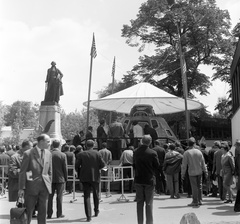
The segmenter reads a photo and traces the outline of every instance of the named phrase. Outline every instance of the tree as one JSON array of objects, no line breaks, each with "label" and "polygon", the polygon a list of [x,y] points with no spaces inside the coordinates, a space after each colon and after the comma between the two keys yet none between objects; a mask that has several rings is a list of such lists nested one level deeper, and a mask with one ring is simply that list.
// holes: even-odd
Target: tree
[{"label": "tree", "polygon": [[215,108],[218,112],[214,114],[213,113],[213,117],[218,118],[229,118],[231,115],[231,102],[228,98],[224,97],[220,98],[218,98],[218,102]]},{"label": "tree", "polygon": [[11,106],[7,106],[7,112],[4,117],[5,122],[6,126],[12,126],[16,120],[17,118],[20,122],[21,121],[22,128],[32,127],[36,127],[38,122],[38,117],[39,105],[35,104],[34,106],[32,103],[33,102],[21,101],[15,101]]},{"label": "tree", "polygon": [[66,114],[65,111],[62,111],[61,114],[61,131],[64,139],[69,140],[67,139],[71,140],[74,136],[78,132],[81,130],[84,130],[84,126],[83,123],[84,123],[82,114],[81,113],[77,111]]},{"label": "tree", "polygon": [[0,136],[1,134],[2,127],[5,125],[4,117],[6,109],[2,104],[1,100],[0,102]]},{"label": "tree", "polygon": [[222,58],[226,56],[228,51],[231,47],[231,42],[229,43],[231,35],[229,31],[230,27],[230,19],[228,11],[219,9],[216,5],[215,0],[181,0],[170,6],[166,0],[149,0],[142,4],[136,19],[130,21],[131,25],[124,25],[122,31],[122,36],[127,38],[126,43],[130,46],[139,48],[139,52],[143,50],[146,44],[151,44],[156,45],[155,54],[151,56],[145,55],[141,57],[138,65],[134,66],[132,72],[134,76],[140,75],[143,79],[148,81],[166,91],[177,96],[183,96],[183,91],[180,66],[179,43],[181,44],[185,58],[187,71],[188,93],[188,97],[194,97],[193,90],[202,95],[208,94],[208,89],[211,85],[210,78],[199,70],[200,64],[214,65],[216,70],[222,64]]},{"label": "tree", "polygon": [[[65,111],[62,111],[61,114],[61,129],[62,135],[65,140],[71,140],[76,134],[78,132],[82,130],[85,134],[86,132],[86,126],[87,112],[86,110],[82,110],[82,112],[77,111],[66,114]],[[97,134],[95,133],[98,125],[98,121],[97,112],[96,110],[90,110],[90,116],[89,121],[90,119],[89,125],[92,126],[93,126],[94,134],[95,135]]]}]

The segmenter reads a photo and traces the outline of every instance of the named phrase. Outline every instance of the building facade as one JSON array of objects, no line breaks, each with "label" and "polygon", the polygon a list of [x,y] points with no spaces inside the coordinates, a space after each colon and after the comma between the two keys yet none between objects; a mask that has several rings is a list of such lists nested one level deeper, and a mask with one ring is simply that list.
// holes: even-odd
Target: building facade
[{"label": "building facade", "polygon": [[231,76],[232,96],[232,108],[233,114],[231,122],[232,126],[232,142],[235,143],[237,139],[240,139],[240,130],[239,126],[240,122],[240,40],[239,40],[236,48],[232,63],[231,68]]}]

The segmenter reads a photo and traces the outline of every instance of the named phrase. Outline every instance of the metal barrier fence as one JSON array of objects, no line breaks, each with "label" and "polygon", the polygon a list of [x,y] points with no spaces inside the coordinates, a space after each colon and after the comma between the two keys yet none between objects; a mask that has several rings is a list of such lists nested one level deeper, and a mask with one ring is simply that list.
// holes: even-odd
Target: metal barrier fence
[{"label": "metal barrier fence", "polygon": [[71,170],[72,170],[72,175],[68,175],[68,177],[67,181],[72,181],[73,183],[73,197],[71,201],[70,199],[70,203],[74,203],[72,202],[77,201],[75,193],[76,193],[76,181],[78,181],[80,180],[76,178],[75,164],[75,160],[73,163],[73,165],[68,165],[67,167],[68,171]]},{"label": "metal barrier fence", "polygon": [[0,171],[1,171],[0,175],[1,175],[0,177],[1,181],[0,183],[1,193],[0,195],[3,196],[6,192],[6,185],[8,178],[7,174],[8,172],[9,166],[7,165],[0,165]]},{"label": "metal barrier fence", "polygon": [[[119,199],[116,200],[121,201],[130,201],[125,197],[124,192],[124,181],[132,181],[134,178],[133,171],[133,167],[131,166],[115,166],[111,165],[107,167],[107,176],[103,176],[101,175],[99,191],[100,193],[100,200],[101,198],[101,188],[102,182],[107,182],[108,186],[108,190],[106,193],[106,197],[110,197],[111,196],[110,189],[110,182],[117,182],[121,181],[121,195]],[[131,176],[129,177],[124,177],[123,172],[124,169],[131,169]]]}]

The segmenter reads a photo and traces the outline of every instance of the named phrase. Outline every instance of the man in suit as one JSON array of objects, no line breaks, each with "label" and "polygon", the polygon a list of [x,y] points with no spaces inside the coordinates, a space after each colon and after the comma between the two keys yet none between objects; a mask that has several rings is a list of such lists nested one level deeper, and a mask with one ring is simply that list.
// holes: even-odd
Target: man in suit
[{"label": "man in suit", "polygon": [[88,126],[87,132],[85,138],[87,139],[85,140],[92,139],[93,141],[93,136],[92,131],[93,133],[93,127],[92,126]]},{"label": "man in suit", "polygon": [[[105,142],[102,143],[102,149],[98,151],[101,155],[106,165],[109,167],[112,160],[112,156],[111,151],[107,149],[107,143]],[[110,183],[108,182],[104,182],[102,183],[103,187],[103,191],[104,191],[108,192],[106,191],[111,190],[108,188],[110,185]],[[102,170],[101,172],[101,176],[107,178],[109,171],[110,170]],[[107,189],[106,187],[107,186]]]},{"label": "man in suit", "polygon": [[110,123],[108,134],[110,146],[109,145],[110,150],[112,153],[112,159],[115,160],[119,160],[121,156],[121,145],[122,139],[124,136],[124,131],[122,123],[118,122],[118,121],[116,118],[115,120],[111,125]]},{"label": "man in suit", "polygon": [[188,150],[184,152],[181,170],[182,179],[184,179],[186,171],[187,173],[188,171],[192,192],[192,203],[188,204],[188,206],[198,207],[198,206],[202,205],[202,176],[204,172],[206,178],[208,178],[208,174],[204,159],[204,158],[201,151],[195,146],[196,142],[195,138],[191,137],[188,141],[188,146],[189,146]]},{"label": "man in suit", "polygon": [[105,121],[104,119],[100,120],[99,123],[100,124],[97,128],[97,136],[98,150],[100,150],[104,147],[102,147],[102,143],[106,142],[107,136],[107,135],[104,129]]},{"label": "man in suit", "polygon": [[52,216],[53,212],[53,199],[55,191],[56,191],[57,196],[56,200],[57,204],[56,203],[57,209],[57,218],[63,218],[64,216],[62,213],[62,203],[63,195],[64,185],[67,180],[67,159],[66,154],[62,153],[59,148],[60,148],[60,141],[56,139],[52,141],[52,192],[49,196],[48,201],[48,206],[47,217],[49,220]]},{"label": "man in suit", "polygon": [[99,198],[98,194],[99,190],[100,172],[100,171],[105,165],[100,153],[97,151],[93,149],[94,145],[94,141],[92,140],[87,140],[86,144],[87,150],[80,153],[79,152],[75,166],[76,170],[80,169],[80,181],[81,181],[83,185],[84,197],[84,204],[85,212],[87,219],[88,222],[92,221],[91,220],[91,215],[92,213],[91,208],[90,197],[91,189],[93,193],[94,204],[94,208],[95,216],[98,216],[99,212]]},{"label": "man in suit", "polygon": [[17,201],[18,197],[18,185],[19,181],[18,181],[20,169],[23,158],[23,153],[27,150],[32,148],[33,146],[32,142],[28,140],[24,140],[22,143],[22,148],[10,157],[9,170],[8,190],[9,200],[11,202]]},{"label": "man in suit", "polygon": [[163,165],[165,157],[165,153],[166,155],[164,148],[163,149],[160,145],[160,143],[157,139],[154,144],[155,144],[155,147],[153,148],[152,149],[157,153],[160,165],[158,170],[156,172],[156,185],[155,189],[157,194],[161,194],[161,192],[166,193],[166,180],[165,175],[163,171]]},{"label": "man in suit", "polygon": [[81,145],[81,137],[79,132],[76,132],[78,133],[74,136],[73,140],[73,144],[76,148],[78,145]]},{"label": "man in suit", "polygon": [[48,198],[49,194],[51,194],[52,172],[52,157],[51,153],[49,149],[51,142],[50,137],[45,134],[41,134],[37,139],[37,144],[35,147],[24,152],[22,164],[20,169],[19,178],[19,190],[18,195],[25,198],[25,203],[27,211],[28,220],[28,224],[31,223],[32,214],[35,206],[38,201],[38,214],[37,216],[38,224],[46,224],[46,218]]},{"label": "man in suit", "polygon": [[155,179],[155,175],[156,171],[159,167],[159,162],[157,154],[154,150],[150,149],[149,146],[151,143],[152,139],[150,135],[144,135],[142,138],[142,145],[134,152],[133,157],[133,166],[135,169],[135,187],[136,191],[137,211],[137,216],[138,224],[143,224],[143,214],[144,202],[146,207],[146,224],[153,224],[153,202]]}]

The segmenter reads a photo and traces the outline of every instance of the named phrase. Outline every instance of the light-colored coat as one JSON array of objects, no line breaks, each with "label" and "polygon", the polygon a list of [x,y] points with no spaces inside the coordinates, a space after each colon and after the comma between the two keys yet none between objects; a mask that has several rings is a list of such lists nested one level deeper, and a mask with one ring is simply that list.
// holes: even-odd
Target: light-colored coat
[{"label": "light-colored coat", "polygon": [[[39,187],[42,186],[39,182],[44,182],[49,194],[51,194],[52,172],[52,155],[50,151],[46,149],[44,151],[44,164],[41,164],[41,159],[36,147],[33,148],[28,150],[24,152],[23,159],[20,172],[19,175],[19,189],[25,189],[26,193],[30,194],[31,195],[37,195],[40,190]],[[34,180],[27,180],[26,172],[29,172],[27,171],[32,171],[32,179]]]}]

